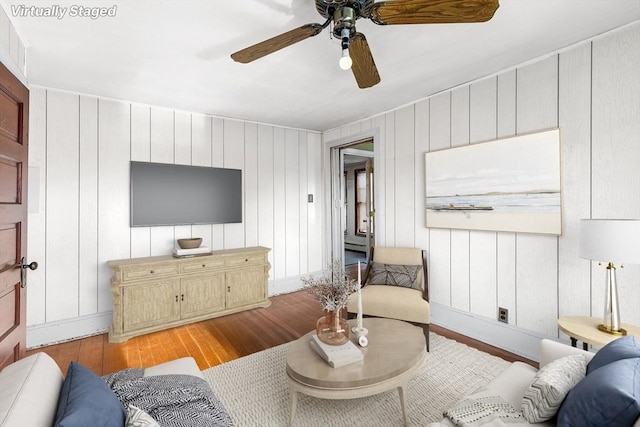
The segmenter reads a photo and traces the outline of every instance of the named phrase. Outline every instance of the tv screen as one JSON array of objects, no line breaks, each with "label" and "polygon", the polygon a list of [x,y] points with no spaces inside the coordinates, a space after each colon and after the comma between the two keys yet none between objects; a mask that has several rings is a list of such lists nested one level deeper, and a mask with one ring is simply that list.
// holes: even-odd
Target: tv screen
[{"label": "tv screen", "polygon": [[131,210],[130,223],[132,227],[142,226],[236,223],[242,222],[242,170],[233,169],[131,161],[130,180]]}]

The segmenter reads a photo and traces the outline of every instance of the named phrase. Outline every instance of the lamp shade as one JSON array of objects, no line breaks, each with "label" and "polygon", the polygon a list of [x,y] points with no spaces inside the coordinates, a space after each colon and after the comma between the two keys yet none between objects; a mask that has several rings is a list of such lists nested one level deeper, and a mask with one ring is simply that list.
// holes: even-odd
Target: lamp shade
[{"label": "lamp shade", "polygon": [[604,262],[612,262],[618,264],[626,263],[631,264],[640,264],[640,220],[618,219],[582,219],[580,222],[580,257],[592,260]]}]

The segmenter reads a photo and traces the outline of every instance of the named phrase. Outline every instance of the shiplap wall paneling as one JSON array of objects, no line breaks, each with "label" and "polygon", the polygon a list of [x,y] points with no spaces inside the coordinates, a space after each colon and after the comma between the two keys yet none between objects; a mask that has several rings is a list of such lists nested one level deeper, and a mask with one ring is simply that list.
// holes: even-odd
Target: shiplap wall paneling
[{"label": "shiplap wall paneling", "polygon": [[98,280],[99,291],[98,298],[98,312],[106,312],[112,310],[112,296],[109,290],[109,285],[112,271],[106,266],[106,260],[130,258],[129,192],[122,190],[129,188],[129,157],[125,154],[130,153],[130,105],[123,102],[99,99],[98,104],[98,149]]},{"label": "shiplap wall paneling", "polygon": [[257,202],[258,218],[258,244],[272,249],[268,254],[268,258],[271,265],[269,273],[271,279],[275,279],[274,256],[274,128],[269,126],[262,125],[258,125],[258,141],[257,145],[258,175],[258,198]]},{"label": "shiplap wall paneling", "polygon": [[[24,81],[25,69],[25,48],[23,43],[3,8],[0,8],[0,45],[4,50],[7,55],[7,59],[11,59],[20,75],[19,77]],[[9,69],[13,68],[8,65],[10,64],[5,64]]]},{"label": "shiplap wall paneling", "polygon": [[360,124],[360,132],[366,132],[372,129],[373,129],[373,119],[364,119],[366,120],[362,120]]},{"label": "shiplap wall paneling", "polygon": [[10,50],[10,34],[12,25],[4,9],[0,7],[0,44],[8,53]]},{"label": "shiplap wall paneling", "polygon": [[[497,260],[497,232],[475,231],[471,230],[469,240],[469,278],[470,284],[469,311],[476,314],[490,318],[495,319],[497,314],[497,270],[496,266]],[[471,144],[496,139],[497,119],[497,78],[491,78],[472,84],[469,89],[469,139]]]},{"label": "shiplap wall paneling", "polygon": [[191,132],[191,114],[180,111],[174,111],[174,164],[191,165],[192,161]]},{"label": "shiplap wall paneling", "polygon": [[[28,325],[40,324],[46,322],[46,298],[47,290],[46,273],[48,266],[46,259],[46,213],[47,209],[46,190],[46,170],[47,166],[46,157],[46,139],[47,129],[46,125],[47,113],[47,90],[33,86],[30,90],[29,139],[29,166],[37,169],[39,173],[38,192],[36,196],[38,200],[38,210],[34,213],[31,209],[28,218],[28,234],[27,258],[29,262],[34,261],[39,262],[39,269],[28,272],[27,301],[27,321]],[[30,181],[36,177],[29,176]],[[30,182],[32,189],[34,183]],[[30,194],[30,198],[35,196]]]},{"label": "shiplap wall paneling", "polygon": [[415,173],[414,116],[414,106],[410,105],[395,111],[395,133],[394,137],[395,149],[395,212],[394,216],[395,242],[396,246],[407,247],[415,247],[415,185],[416,177]]},{"label": "shiplap wall paneling", "polygon": [[[191,162],[194,166],[211,167],[212,164],[211,117],[199,114],[192,114],[191,123],[191,153],[192,157]],[[212,224],[198,224],[191,227],[191,237],[202,237],[202,246],[212,248]]]},{"label": "shiplap wall paneling", "polygon": [[98,253],[98,191],[98,100],[94,97],[80,96],[79,151],[79,202],[78,221],[79,239],[78,264],[79,268],[78,281],[79,296],[78,301],[79,315],[86,315],[96,313],[98,309],[97,304],[99,291],[96,273],[99,264]]},{"label": "shiplap wall paneling", "polygon": [[329,230],[324,230],[322,221],[324,208],[322,194],[322,164],[320,160],[322,157],[322,144],[321,135],[309,133],[307,136],[307,157],[306,157],[308,181],[308,193],[313,195],[314,199],[313,203],[309,204],[307,210],[307,236],[308,265],[306,271],[311,272],[321,271],[325,263],[325,257],[326,249],[324,245],[325,239],[322,237],[330,233]]},{"label": "shiplap wall paneling", "polygon": [[150,161],[161,163],[174,163],[175,159],[174,132],[174,111],[157,107],[152,107],[150,119]]},{"label": "shiplap wall paneling", "polygon": [[[150,161],[152,162],[173,164],[175,161],[175,145],[174,140],[175,130],[174,111],[157,107],[152,107],[150,127],[151,142]],[[150,240],[151,256],[157,256],[166,254],[171,252],[174,246],[175,238],[175,230],[174,226],[154,226],[150,228]]]},{"label": "shiplap wall paneling", "polygon": [[589,261],[579,258],[579,220],[590,216],[590,202],[591,192],[590,188],[591,112],[591,44],[584,44],[559,55],[559,121],[562,155],[562,191],[563,234],[559,237],[558,270],[558,316],[591,314],[590,267]]},{"label": "shiplap wall paneling", "polygon": [[244,195],[243,206],[244,204],[244,216],[245,246],[249,247],[258,245],[258,152],[257,148],[258,140],[258,131],[257,124],[253,123],[245,123],[244,138],[244,153],[245,151],[243,173]]},{"label": "shiplap wall paneling", "polygon": [[[211,166],[220,168],[225,167],[224,162],[224,134],[225,120],[223,119],[215,117],[211,119],[212,123],[211,138]],[[211,224],[211,246],[212,250],[224,249],[225,238],[224,240],[225,231],[224,224]]]},{"label": "shiplap wall paneling", "polygon": [[[557,256],[558,240],[557,236],[535,235],[522,233],[517,235],[517,266],[516,270],[517,326],[554,336],[557,330],[557,296],[558,274]],[[558,85],[558,56],[554,55],[548,59],[529,65],[518,70],[517,81],[517,129],[519,134],[534,132],[557,127]]]},{"label": "shiplap wall paneling", "polygon": [[517,70],[513,70],[501,74],[497,76],[497,106],[496,110],[497,118],[497,138],[503,138],[516,135],[517,117],[516,119],[517,105]]},{"label": "shiplap wall paneling", "polygon": [[378,115],[373,120],[372,126],[378,130],[378,139],[374,141],[375,146],[374,150],[378,153],[377,162],[374,166],[374,190],[375,194],[374,199],[375,206],[374,227],[374,245],[383,246],[388,245],[386,241],[386,201],[387,197],[386,192],[386,181],[387,177],[386,158],[385,140],[386,134],[386,120],[385,115]]},{"label": "shiplap wall paneling", "polygon": [[[429,233],[430,271],[429,275],[430,291],[430,300],[434,302],[449,306],[451,305],[451,231],[447,229],[430,228]],[[451,126],[451,100],[450,93],[446,92],[435,96],[430,99],[430,133],[429,137],[430,143],[430,151],[435,151],[450,148]]]},{"label": "shiplap wall paneling", "polygon": [[[470,263],[469,230],[464,230],[452,229],[451,232],[451,306],[468,312],[470,308],[470,291],[469,287],[470,283]],[[469,85],[450,91],[451,99],[451,147],[455,147],[464,146],[469,144]]]},{"label": "shiplap wall paneling", "polygon": [[384,183],[385,201],[384,209],[385,213],[385,237],[384,235],[385,246],[396,246],[396,230],[395,226],[396,212],[396,182],[395,145],[395,112],[389,112],[384,115],[385,121],[383,149],[384,149],[385,177]]},{"label": "shiplap wall paneling", "polygon": [[[235,120],[231,120],[225,119],[224,124],[224,167],[243,170],[244,177],[244,122]],[[233,223],[229,224],[224,224],[224,248],[239,248],[245,246],[245,240],[244,223]],[[243,198],[245,195],[245,189],[243,189]],[[244,205],[243,207],[243,215],[244,213]]]},{"label": "shiplap wall paneling", "polygon": [[[149,162],[151,155],[151,107],[137,104],[131,104],[130,109],[131,131],[131,161]],[[130,245],[132,258],[151,256],[151,227],[131,227],[131,236]]]},{"label": "shiplap wall paneling", "polygon": [[285,163],[285,130],[276,126],[274,129],[273,152],[273,175],[274,185],[273,196],[274,218],[274,240],[273,244],[274,260],[272,267],[274,271],[274,277],[277,279],[286,277],[286,186]]},{"label": "shiplap wall paneling", "polygon": [[[516,233],[498,232],[497,237],[497,306],[508,309],[510,314],[508,324],[516,324]],[[497,137],[502,138],[516,135],[516,69],[497,76]]]},{"label": "shiplap wall paneling", "polygon": [[46,245],[47,281],[50,286],[55,286],[56,292],[47,295],[47,321],[58,320],[78,315],[78,267],[79,234],[78,225],[79,201],[79,95],[60,92],[50,92],[48,98],[47,129],[47,193],[48,207],[46,219],[47,238]]},{"label": "shiplap wall paneling", "polygon": [[[636,25],[627,31],[619,32],[593,42],[593,94],[592,189],[592,218],[627,218],[640,219],[640,142],[640,50],[637,45],[640,38],[640,26]],[[630,264],[617,271],[622,321],[640,325],[640,266]],[[593,312],[597,315],[603,312],[605,275],[604,269],[593,262]]]},{"label": "shiplap wall paneling", "polygon": [[299,168],[298,131],[290,129],[285,129],[285,150],[284,154],[285,158],[285,214],[286,220],[284,234],[285,232],[285,276],[287,277],[299,274],[300,256],[300,239],[299,235],[300,229],[300,183]]},{"label": "shiplap wall paneling", "polygon": [[415,176],[414,181],[415,185],[414,194],[415,213],[414,220],[415,237],[414,238],[415,246],[427,250],[427,260],[428,268],[430,268],[429,237],[429,231],[426,227],[425,222],[425,199],[426,195],[425,190],[425,153],[429,151],[429,100],[423,100],[415,104],[414,114],[415,136],[415,147],[414,162]]},{"label": "shiplap wall paneling", "polygon": [[[180,111],[174,111],[174,163],[184,165],[192,165],[192,148],[191,143],[192,139],[191,132],[191,114]],[[169,241],[167,246],[171,249],[164,253],[170,253],[177,245],[177,239],[192,237],[192,225],[175,225],[173,236]]]},{"label": "shiplap wall paneling", "polygon": [[299,222],[299,228],[298,232],[299,238],[299,249],[298,260],[299,258],[298,273],[308,271],[308,210],[309,205],[307,199],[309,180],[307,160],[308,156],[308,134],[305,132],[299,132],[298,151],[299,194],[298,203],[299,214],[298,218]]}]

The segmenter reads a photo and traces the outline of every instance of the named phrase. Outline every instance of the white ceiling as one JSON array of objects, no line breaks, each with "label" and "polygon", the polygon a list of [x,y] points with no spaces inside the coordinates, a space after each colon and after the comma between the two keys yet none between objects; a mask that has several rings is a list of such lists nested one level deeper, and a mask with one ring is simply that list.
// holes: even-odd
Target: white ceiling
[{"label": "white ceiling", "polygon": [[[27,48],[27,79],[30,84],[172,108],[283,126],[321,131],[389,110],[447,89],[515,66],[640,19],[640,0],[502,0],[494,18],[487,23],[423,25],[378,26],[367,20],[358,20],[356,29],[366,35],[382,80],[372,88],[359,90],[351,72],[339,69],[340,46],[338,40],[330,38],[329,30],[249,64],[236,63],[228,56],[233,52],[307,23],[325,21],[316,11],[313,0],[95,1],[67,0],[39,1],[20,0],[1,2]],[[38,17],[14,17],[11,5],[68,7],[73,5],[117,7],[116,16],[95,19],[66,16],[62,19]]]}]

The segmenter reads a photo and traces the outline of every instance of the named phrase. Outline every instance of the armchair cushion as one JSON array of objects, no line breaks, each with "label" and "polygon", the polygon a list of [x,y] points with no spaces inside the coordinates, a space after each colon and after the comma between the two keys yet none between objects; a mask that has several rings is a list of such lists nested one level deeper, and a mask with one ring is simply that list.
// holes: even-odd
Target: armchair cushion
[{"label": "armchair cushion", "polygon": [[[368,285],[362,288],[363,313],[372,316],[390,318],[425,324],[430,323],[430,310],[429,303],[422,298],[422,292],[418,290],[396,286],[376,285]],[[349,301],[348,306],[348,312],[357,312],[357,308],[356,304],[357,298],[352,297]],[[391,303],[400,301],[402,303]]]},{"label": "armchair cushion", "polygon": [[417,280],[421,267],[421,265],[407,265],[387,264],[375,262],[372,262],[370,268],[368,285],[390,285],[416,289],[417,290],[421,290],[420,286]]}]

